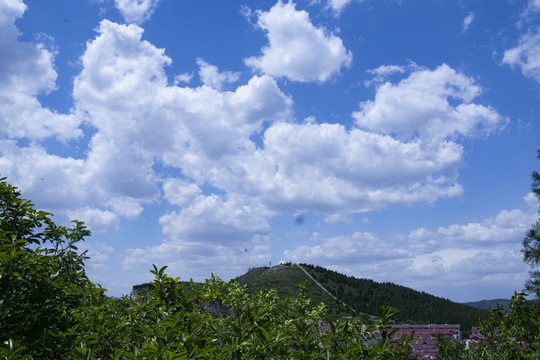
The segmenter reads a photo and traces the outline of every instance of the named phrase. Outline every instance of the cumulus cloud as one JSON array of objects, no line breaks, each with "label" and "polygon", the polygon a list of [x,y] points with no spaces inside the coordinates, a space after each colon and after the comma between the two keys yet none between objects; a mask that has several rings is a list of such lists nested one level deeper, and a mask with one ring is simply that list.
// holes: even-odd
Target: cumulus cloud
[{"label": "cumulus cloud", "polygon": [[228,72],[219,72],[217,67],[208,63],[201,59],[197,59],[197,63],[199,66],[199,76],[201,80],[204,84],[216,89],[221,90],[224,83],[231,83],[235,82],[239,79],[240,73],[227,71]]},{"label": "cumulus cloud", "polygon": [[503,63],[513,66],[516,66],[520,68],[524,76],[529,77],[540,83],[540,28],[536,28],[521,36],[517,46],[504,52]]},{"label": "cumulus cloud", "polygon": [[[476,294],[475,289],[483,287],[486,297],[505,291],[509,296],[514,292],[516,283],[522,283],[527,277],[527,265],[523,263],[520,249],[523,236],[529,227],[536,219],[538,203],[535,195],[531,193],[524,197],[524,209],[502,210],[494,216],[479,221],[452,225],[435,229],[419,228],[411,231],[407,239],[408,245],[409,257],[403,257],[396,253],[394,261],[389,260],[383,262],[370,264],[362,262],[348,264],[350,275],[372,278],[378,281],[391,281],[421,290],[429,289],[433,294],[447,294],[456,291],[455,298],[470,301]],[[310,256],[318,255],[317,260],[331,265],[332,250],[325,247],[337,246],[331,238],[326,245],[304,246],[302,252]],[[381,246],[390,246],[391,243],[383,239]],[[295,253],[300,260],[301,250]],[[327,258],[322,254],[328,252]]]},{"label": "cumulus cloud", "polygon": [[203,281],[211,276],[211,273],[219,276],[224,279],[234,277],[245,272],[247,268],[258,266],[267,266],[272,258],[271,251],[268,240],[260,240],[244,246],[229,246],[199,243],[193,244],[170,242],[164,242],[159,245],[140,249],[129,249],[122,263],[124,269],[129,270],[136,266],[144,265],[151,269],[152,263],[168,266],[167,272],[181,274],[184,280],[192,278],[196,281]]},{"label": "cumulus cloud", "polygon": [[[353,114],[359,126],[348,129],[343,125],[309,121],[300,124],[292,122],[292,99],[281,92],[275,80],[267,75],[255,76],[232,91],[221,90],[223,83],[238,80],[235,73],[220,72],[213,66],[199,59],[202,81],[211,84],[194,88],[169,85],[164,69],[171,61],[164,51],[141,39],[143,30],[136,25],[122,25],[103,20],[81,59],[83,68],[74,82],[75,113],[95,129],[85,159],[62,158],[49,155],[39,146],[23,149],[10,142],[3,152],[2,160],[15,178],[36,191],[42,188],[39,179],[45,177],[53,185],[49,193],[40,194],[40,200],[61,202],[66,209],[76,210],[87,206],[131,219],[138,218],[144,205],[160,200],[162,183],[164,196],[170,204],[182,208],[162,218],[163,229],[174,229],[175,224],[192,218],[189,214],[212,200],[224,206],[235,198],[237,208],[244,205],[261,221],[277,214],[313,211],[329,215],[326,221],[338,221],[334,214],[341,213],[348,222],[347,213],[370,211],[394,203],[432,202],[442,197],[460,196],[463,190],[457,181],[457,172],[462,161],[463,149],[454,139],[454,135],[470,136],[478,132],[490,133],[502,123],[501,117],[492,109],[472,102],[482,90],[473,80],[444,65],[432,70],[411,66],[404,68],[396,66],[381,67],[370,72],[379,79],[375,99],[362,103],[359,111]],[[325,41],[333,40],[308,23],[307,13],[296,11],[293,4],[278,3],[270,12],[258,14],[261,22],[279,19],[273,12],[282,12]],[[207,217],[197,227],[209,229],[206,237],[211,238],[211,228],[230,232],[230,237],[238,235],[248,243],[261,232],[257,229],[236,233],[235,227],[222,228]],[[163,178],[153,169],[157,162],[165,166],[180,169],[184,180]],[[226,193],[227,201],[201,195],[202,184],[208,184]],[[52,181],[69,175],[73,186],[61,187]],[[383,82],[390,75],[402,76],[409,72],[409,76],[397,83]],[[262,144],[256,145],[250,137],[255,134],[262,136]],[[195,229],[175,229],[184,234],[185,240]],[[36,165],[27,169],[14,166],[19,162]],[[174,232],[166,230],[166,235],[170,238]]]},{"label": "cumulus cloud", "polygon": [[505,210],[501,211],[498,215],[492,218],[488,218],[481,222],[474,222],[463,225],[452,225],[448,227],[441,227],[436,232],[446,241],[451,244],[483,246],[491,246],[498,243],[509,243],[519,241],[528,228],[534,221],[536,213],[527,213],[518,209],[509,211]]},{"label": "cumulus cloud", "polygon": [[178,207],[183,207],[187,206],[192,203],[193,200],[202,194],[202,190],[195,184],[184,180],[174,178],[166,179],[163,185],[164,197],[170,204],[180,206]]},{"label": "cumulus cloud", "polygon": [[432,231],[424,228],[420,228],[414,230],[410,233],[408,238],[409,242],[409,248],[417,251],[421,253],[430,253],[434,251],[439,249],[441,246],[438,235]]},{"label": "cumulus cloud", "polygon": [[113,198],[106,202],[106,205],[112,208],[116,214],[124,216],[128,219],[137,219],[143,210],[143,208],[138,200],[134,198],[127,196],[118,196]]},{"label": "cumulus cloud", "polygon": [[[74,95],[77,107],[91,115],[89,120],[97,129],[109,130],[105,127],[118,123],[125,126],[140,109],[132,105],[141,102],[148,104],[155,95],[157,89],[166,85],[167,81],[163,67],[172,62],[164,53],[164,49],[156,48],[148,42],[141,40],[143,29],[135,25],[120,25],[104,19],[97,30],[100,34],[88,44],[86,51],[82,57],[83,71],[75,78],[74,89]],[[112,115],[115,121],[109,120]]]},{"label": "cumulus cloud", "polygon": [[115,213],[107,210],[103,210],[92,208],[86,207],[73,211],[69,211],[68,214],[70,218],[77,219],[84,222],[87,227],[92,231],[103,232],[109,231],[118,228],[119,220]]},{"label": "cumulus cloud", "polygon": [[161,0],[115,0],[115,5],[121,13],[124,18],[126,22],[133,23],[142,23],[150,17],[157,6]]},{"label": "cumulus cloud", "polygon": [[[4,138],[0,160],[3,173],[43,207],[63,212],[67,216],[84,207],[99,208],[130,219],[136,219],[142,211],[142,205],[158,201],[160,176],[152,167],[159,161],[166,165],[185,169],[185,173],[196,181],[211,181],[214,175],[211,163],[228,154],[237,155],[255,147],[249,136],[261,130],[264,122],[289,119],[292,100],[282,93],[273,79],[268,76],[255,76],[234,91],[223,92],[207,86],[188,88],[167,85],[164,69],[170,62],[164,51],[141,39],[142,29],[135,25],[120,25],[103,19],[95,39],[87,43],[87,49],[81,59],[83,69],[75,79],[73,96],[75,103],[74,113],[92,127],[94,132],[84,158],[76,159],[48,154],[46,149],[35,142],[26,147],[18,147],[17,142]],[[190,196],[165,183],[166,197],[177,206]],[[101,224],[106,228],[112,228],[94,214],[94,225]]]},{"label": "cumulus cloud", "polygon": [[421,252],[431,252],[438,249],[442,246],[449,247],[456,246],[469,248],[474,247],[481,248],[498,246],[499,245],[520,244],[522,238],[527,230],[536,219],[537,201],[532,193],[523,198],[528,208],[527,210],[516,209],[510,210],[502,210],[495,216],[486,218],[481,221],[462,224],[453,224],[447,227],[440,227],[435,230],[429,230],[424,228],[420,228],[412,231],[409,235],[409,242],[411,247]]},{"label": "cumulus cloud", "polygon": [[[444,63],[434,70],[424,69],[418,69],[397,84],[386,82],[378,86],[375,99],[360,103],[360,110],[353,114],[357,124],[362,128],[382,133],[394,133],[403,139],[413,138],[417,135],[425,139],[430,138],[437,142],[449,137],[458,135],[467,136],[491,133],[504,125],[504,121],[498,113],[492,108],[471,102],[482,92],[481,86],[476,85],[473,79],[457,72]],[[377,76],[383,75],[378,71]]]},{"label": "cumulus cloud", "polygon": [[52,110],[42,107],[36,96],[48,94],[56,89],[56,83],[57,74],[54,68],[54,53],[46,48],[44,44],[22,42],[18,41],[19,32],[15,24],[16,19],[22,17],[26,7],[21,1],[14,0],[0,3],[0,65],[0,133],[9,138],[28,138],[34,140],[55,137],[61,141],[65,141],[77,138],[82,135],[77,118],[70,114],[60,114]]},{"label": "cumulus cloud", "polygon": [[225,202],[218,194],[208,196],[199,196],[187,207],[178,212],[164,215],[160,218],[160,222],[163,227],[163,232],[171,238],[177,238],[187,242],[215,242],[219,243],[230,242],[243,243],[258,235],[268,235],[270,228],[265,218],[256,212],[254,208],[242,203],[238,203],[233,198]]},{"label": "cumulus cloud", "polygon": [[[360,126],[349,129],[342,125],[311,121],[300,123],[277,121],[269,125],[262,135],[263,142],[261,148],[245,147],[245,151],[231,152],[229,156],[222,156],[218,162],[207,163],[209,167],[205,173],[200,172],[202,162],[198,156],[190,166],[183,165],[184,172],[200,183],[206,181],[230,194],[246,198],[275,214],[311,211],[328,214],[371,211],[393,203],[433,202],[442,197],[462,196],[463,190],[457,180],[457,175],[462,162],[463,150],[458,138],[489,134],[504,126],[505,121],[494,109],[472,102],[481,92],[481,88],[471,79],[443,64],[434,70],[412,66],[405,68],[387,66],[374,71],[376,76],[401,75],[413,71],[407,78],[396,83],[386,82],[378,87],[375,99],[361,104],[361,110],[353,114]],[[191,168],[198,170],[192,174]]]},{"label": "cumulus cloud", "polygon": [[195,274],[201,269],[211,265],[213,271],[218,271],[222,274],[230,274],[239,269],[267,264],[271,258],[268,236],[270,232],[270,228],[266,218],[260,215],[255,209],[233,199],[225,200],[216,195],[206,196],[200,195],[187,207],[179,211],[164,215],[159,219],[168,240],[159,245],[142,249],[130,249],[122,265],[128,269],[136,264],[149,264],[153,262],[167,263],[171,267],[182,268],[183,274]]},{"label": "cumulus cloud", "polygon": [[322,28],[315,27],[311,22],[307,11],[296,11],[294,3],[290,2],[285,4],[280,1],[267,12],[259,11],[257,25],[267,33],[269,44],[262,49],[262,55],[258,57],[251,57],[244,60],[247,65],[264,73],[276,77],[285,77],[291,80],[302,82],[318,81],[323,82],[340,73],[341,68],[350,66],[352,59],[352,53],[345,48],[341,39],[333,34]]},{"label": "cumulus cloud", "polygon": [[79,208],[91,198],[92,189],[92,183],[87,181],[84,175],[84,161],[68,157],[64,158],[56,155],[48,154],[45,148],[37,144],[32,144],[26,147],[19,147],[15,140],[0,140],[0,166],[3,176],[7,176],[9,181],[23,190],[23,195],[31,199],[41,208],[62,212]]},{"label": "cumulus cloud", "polygon": [[239,164],[248,174],[243,185],[248,192],[258,188],[266,204],[278,211],[294,210],[299,211],[313,211],[331,213],[345,210],[355,212],[369,211],[394,202],[412,203],[433,201],[439,197],[459,195],[463,190],[455,182],[452,173],[460,162],[461,150],[456,144],[444,143],[434,147],[426,147],[419,141],[407,143],[401,142],[387,135],[375,134],[358,129],[346,130],[344,126],[337,124],[303,124],[277,123],[266,130],[264,137],[264,149],[259,151],[243,164]]}]

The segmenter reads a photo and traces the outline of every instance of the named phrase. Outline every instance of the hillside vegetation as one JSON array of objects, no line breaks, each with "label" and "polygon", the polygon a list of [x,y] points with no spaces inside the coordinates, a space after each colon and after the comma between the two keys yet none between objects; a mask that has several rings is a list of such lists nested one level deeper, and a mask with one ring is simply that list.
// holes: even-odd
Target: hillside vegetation
[{"label": "hillside vegetation", "polygon": [[399,312],[392,318],[399,323],[453,323],[461,325],[462,330],[468,331],[482,319],[487,317],[486,311],[421,292],[402,286],[390,283],[380,283],[367,279],[360,279],[316,266],[304,264],[300,264],[311,276],[331,294],[328,294],[304,273],[301,268],[292,263],[269,268],[265,267],[251,269],[245,274],[235,279],[241,283],[247,285],[248,289],[260,288],[264,289],[275,288],[279,294],[288,295],[295,293],[299,283],[306,281],[306,296],[311,299],[313,305],[323,302],[328,308],[328,315],[331,320],[345,316],[361,317],[367,319],[366,314],[372,315],[377,314],[377,304],[394,307]]},{"label": "hillside vegetation", "polygon": [[511,301],[512,300],[506,299],[492,299],[488,300],[484,300],[472,302],[467,302],[462,304],[485,310],[494,309],[496,309],[498,305],[505,307],[509,307],[508,306]]}]

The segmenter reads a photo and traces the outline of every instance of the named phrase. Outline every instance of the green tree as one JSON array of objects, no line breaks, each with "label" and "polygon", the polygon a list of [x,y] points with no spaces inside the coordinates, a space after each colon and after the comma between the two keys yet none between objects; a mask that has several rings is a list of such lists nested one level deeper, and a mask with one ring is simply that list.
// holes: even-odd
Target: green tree
[{"label": "green tree", "polygon": [[462,342],[450,339],[438,339],[438,345],[442,359],[499,360],[540,359],[540,307],[538,303],[526,300],[524,292],[514,294],[508,308],[500,307],[490,310],[490,317],[479,324],[480,332],[488,338],[476,344],[470,349],[465,349]]},{"label": "green tree", "polygon": [[104,295],[105,290],[88,280],[84,268],[85,254],[78,251],[76,244],[90,234],[83,223],[75,221],[71,228],[55,225],[49,213],[35,210],[30,202],[21,198],[18,190],[0,179],[0,359],[296,359],[411,359],[410,338],[395,340],[395,330],[389,330],[386,326],[396,311],[389,307],[379,307],[379,316],[374,325],[366,326],[356,321],[338,321],[325,328],[320,327],[327,308],[322,304],[313,307],[305,294],[305,283],[296,296],[278,296],[276,290],[248,292],[246,286],[234,281],[225,282],[214,276],[202,285],[181,282],[179,278],[172,278],[165,273],[166,267],[150,270],[155,277],[148,295],[135,301],[129,298],[113,299]]},{"label": "green tree", "polygon": [[84,255],[77,252],[76,244],[91,233],[79,222],[75,221],[71,228],[56,225],[50,218],[51,214],[41,211],[36,211],[30,202],[20,198],[20,192],[0,178],[0,339],[17,343],[23,343],[29,352],[40,358],[58,358],[64,356],[63,339],[69,337],[73,324],[69,311],[80,304],[88,288],[95,288],[84,273]]},{"label": "green tree", "polygon": [[[527,290],[532,293],[536,294],[537,298],[540,298],[540,270],[535,270],[534,268],[540,266],[540,219],[538,219],[528,232],[523,240],[523,247],[522,251],[524,256],[524,261],[533,267],[533,269],[529,273],[530,277],[525,284]],[[540,201],[540,173],[533,171],[531,176],[532,178],[531,189]],[[537,150],[538,155],[537,158],[540,159],[540,150]]]}]

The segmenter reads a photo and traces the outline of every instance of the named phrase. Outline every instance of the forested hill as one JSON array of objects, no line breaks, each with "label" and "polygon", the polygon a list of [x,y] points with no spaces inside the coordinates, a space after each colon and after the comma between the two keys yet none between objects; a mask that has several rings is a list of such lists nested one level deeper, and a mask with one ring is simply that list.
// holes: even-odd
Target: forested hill
[{"label": "forested hill", "polygon": [[511,300],[507,299],[493,299],[489,300],[484,300],[473,302],[467,302],[462,304],[486,310],[493,309],[497,308],[497,305],[499,305],[507,308]]},{"label": "forested hill", "polygon": [[[352,316],[358,316],[362,314],[377,315],[377,304],[392,306],[400,311],[393,317],[396,322],[407,323],[432,323],[461,324],[462,331],[470,331],[471,327],[476,325],[479,319],[488,317],[486,311],[421,292],[402,286],[391,283],[380,283],[367,279],[361,279],[345,275],[317,266],[302,264],[298,267],[294,264],[286,264],[272,267],[264,267],[251,269],[245,274],[235,279],[253,289],[258,287],[263,288],[275,287],[280,294],[293,294],[297,292],[299,283],[307,280],[306,295],[311,298],[314,305],[322,301],[328,306],[330,319],[347,315]],[[326,289],[330,294],[326,293],[316,282]],[[315,281],[305,274],[302,267]]]}]

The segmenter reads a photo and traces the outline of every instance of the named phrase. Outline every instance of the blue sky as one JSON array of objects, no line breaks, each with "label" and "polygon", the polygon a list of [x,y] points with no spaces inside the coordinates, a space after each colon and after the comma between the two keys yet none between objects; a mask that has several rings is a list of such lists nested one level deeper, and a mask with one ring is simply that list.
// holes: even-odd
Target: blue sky
[{"label": "blue sky", "polygon": [[89,0],[0,0],[0,172],[40,208],[53,212],[57,221],[66,224],[72,219],[84,220],[94,233],[82,246],[89,251],[88,274],[115,295],[128,293],[133,285],[151,280],[151,265],[169,266],[169,274],[201,281],[214,273],[226,280],[244,273],[248,268],[288,261],[316,264],[353,276],[393,282],[457,301],[506,298],[522,288],[528,269],[519,253],[524,232],[537,219],[538,201],[530,193],[530,174],[537,166],[540,103],[540,1],[337,0],[255,1]]}]

